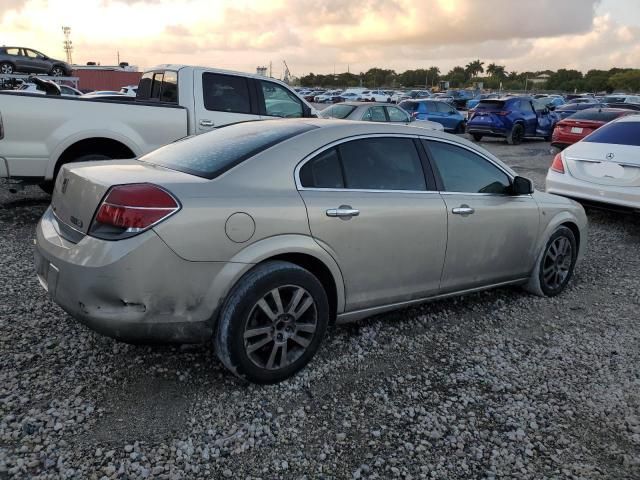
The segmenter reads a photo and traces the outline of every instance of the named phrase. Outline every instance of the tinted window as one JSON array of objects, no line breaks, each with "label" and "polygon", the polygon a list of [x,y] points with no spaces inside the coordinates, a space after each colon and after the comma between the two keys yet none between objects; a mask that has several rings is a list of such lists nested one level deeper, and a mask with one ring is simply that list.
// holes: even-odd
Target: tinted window
[{"label": "tinted window", "polygon": [[529,100],[520,100],[519,105],[519,109],[523,112],[528,113],[532,113],[533,109]]},{"label": "tinted window", "polygon": [[155,73],[153,77],[151,89],[150,99],[155,99],[155,100],[159,99],[162,87],[163,78],[164,74],[162,73]]},{"label": "tinted window", "polygon": [[425,111],[428,113],[436,113],[438,112],[438,108],[437,106],[439,102],[422,102],[423,108],[421,111]]},{"label": "tinted window", "polygon": [[177,72],[167,71],[164,74],[162,87],[160,99],[163,102],[176,103],[178,102],[177,81]]},{"label": "tinted window", "polygon": [[363,116],[362,120],[366,121],[381,122],[385,122],[387,121],[384,110],[384,107],[380,106],[376,106],[378,107],[373,107],[369,108]]},{"label": "tinted window", "polygon": [[389,118],[389,121],[394,122],[408,122],[409,120],[407,113],[400,109],[395,107],[386,107]]},{"label": "tinted window", "polygon": [[433,102],[436,106],[438,112],[441,113],[452,113],[454,110],[451,106],[444,102]]},{"label": "tinted window", "polygon": [[425,178],[418,153],[412,140],[404,138],[367,138],[369,139],[356,140],[342,144],[339,149],[344,171],[345,188],[356,189],[387,190],[426,190]]},{"label": "tinted window", "polygon": [[141,161],[166,167],[172,169],[211,179],[249,158],[272,146],[317,127],[302,123],[269,121],[271,122],[248,122],[231,125],[220,128],[203,135],[196,136],[167,145],[140,158]]},{"label": "tinted window", "polygon": [[599,109],[586,109],[576,113],[566,118],[572,120],[589,120],[607,122],[611,121],[619,116],[625,112],[619,112],[603,111]]},{"label": "tinted window", "polygon": [[217,74],[205,72],[202,77],[204,105],[207,110],[240,113],[251,113],[248,82],[246,78],[237,76]]},{"label": "tinted window", "polygon": [[545,99],[546,100],[533,100],[533,105],[536,112],[541,112],[547,109],[547,104],[548,106],[549,101]]},{"label": "tinted window", "polygon": [[153,72],[147,72],[142,76],[138,86],[137,97],[141,99],[149,99],[151,92],[151,86],[153,78]]},{"label": "tinted window", "polygon": [[476,110],[480,110],[499,111],[504,108],[504,101],[494,100],[481,100],[476,107]]},{"label": "tinted window", "polygon": [[303,113],[302,105],[297,96],[284,87],[275,83],[261,80],[261,84],[265,103],[265,111],[266,115],[286,118],[297,118],[302,117]]},{"label": "tinted window", "polygon": [[333,148],[322,153],[305,164],[300,171],[300,180],[303,187],[312,188],[344,188],[343,176],[339,158],[336,149]]},{"label": "tinted window", "polygon": [[335,105],[325,109],[320,112],[320,116],[323,118],[332,118],[343,119],[347,117],[357,107],[350,105]]},{"label": "tinted window", "polygon": [[418,110],[418,102],[404,101],[398,105],[402,108],[410,112],[413,112]]},{"label": "tinted window", "polygon": [[510,184],[508,176],[494,165],[480,156],[466,149],[442,142],[426,141],[427,144],[446,191],[454,192],[508,194]]},{"label": "tinted window", "polygon": [[610,123],[601,127],[593,133],[586,137],[583,141],[587,142],[625,145],[640,146],[640,122],[636,121],[622,121],[618,122]]}]

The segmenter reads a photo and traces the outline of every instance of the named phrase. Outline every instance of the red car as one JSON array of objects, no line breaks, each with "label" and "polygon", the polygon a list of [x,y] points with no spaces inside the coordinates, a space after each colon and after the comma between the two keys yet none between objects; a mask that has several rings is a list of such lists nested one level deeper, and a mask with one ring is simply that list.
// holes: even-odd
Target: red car
[{"label": "red car", "polygon": [[553,131],[551,145],[563,149],[579,141],[603,125],[611,121],[620,116],[635,113],[629,110],[614,108],[591,108],[579,111],[557,123]]}]

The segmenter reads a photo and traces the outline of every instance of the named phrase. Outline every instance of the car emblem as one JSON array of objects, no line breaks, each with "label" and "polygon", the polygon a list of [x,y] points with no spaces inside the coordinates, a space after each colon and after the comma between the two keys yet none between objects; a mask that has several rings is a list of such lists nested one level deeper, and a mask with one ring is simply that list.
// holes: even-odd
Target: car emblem
[{"label": "car emblem", "polygon": [[62,184],[61,191],[63,194],[66,193],[67,188],[69,180],[68,178],[64,178]]},{"label": "car emblem", "polygon": [[83,228],[83,224],[82,220],[78,219],[77,217],[71,216],[70,217],[70,221],[79,228]]},{"label": "car emblem", "polygon": [[614,153],[611,152],[607,154],[606,157],[607,160],[611,160],[615,157]]}]

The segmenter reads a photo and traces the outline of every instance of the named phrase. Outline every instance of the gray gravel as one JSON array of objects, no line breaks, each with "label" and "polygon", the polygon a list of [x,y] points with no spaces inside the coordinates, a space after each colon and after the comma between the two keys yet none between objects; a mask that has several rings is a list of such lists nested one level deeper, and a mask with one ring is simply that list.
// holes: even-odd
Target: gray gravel
[{"label": "gray gravel", "polygon": [[[0,478],[61,479],[323,478],[436,479],[640,479],[640,218],[627,215],[590,211],[590,248],[568,291],[553,300],[534,297],[514,288],[477,294],[389,314],[331,331],[316,359],[296,377],[277,386],[242,385],[219,364],[209,346],[157,347],[130,346],[97,335],[75,322],[45,296],[32,270],[32,240],[36,223],[49,199],[32,187],[16,196],[0,191]],[[482,143],[541,187],[552,156],[547,143],[534,141],[512,148],[496,140]]]}]

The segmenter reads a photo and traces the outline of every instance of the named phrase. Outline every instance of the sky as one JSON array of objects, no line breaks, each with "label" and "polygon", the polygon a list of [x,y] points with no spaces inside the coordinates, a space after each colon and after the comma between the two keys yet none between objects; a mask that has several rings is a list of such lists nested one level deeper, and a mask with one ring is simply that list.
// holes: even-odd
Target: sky
[{"label": "sky", "polygon": [[121,60],[144,69],[160,63],[182,63],[251,72],[272,62],[274,76],[281,76],[285,59],[293,76],[349,71],[358,73],[373,67],[388,68],[400,71],[437,65],[444,74],[455,65],[463,65],[476,58],[506,66],[508,71],[533,71],[546,69],[575,68],[585,72],[591,68],[640,67],[640,0],[231,0],[0,0],[0,44],[31,47],[53,57],[64,59],[62,25],[71,27],[74,63],[99,62],[103,65],[115,64],[118,51]]}]

